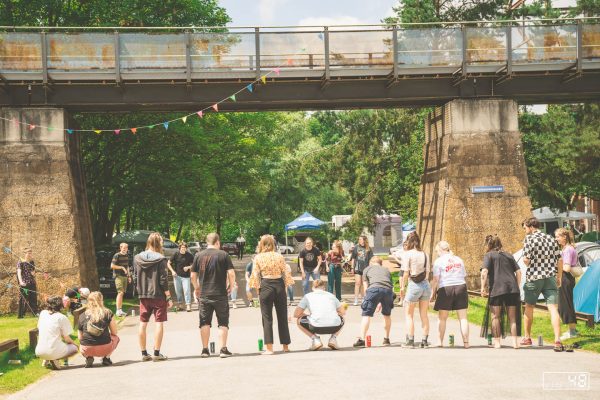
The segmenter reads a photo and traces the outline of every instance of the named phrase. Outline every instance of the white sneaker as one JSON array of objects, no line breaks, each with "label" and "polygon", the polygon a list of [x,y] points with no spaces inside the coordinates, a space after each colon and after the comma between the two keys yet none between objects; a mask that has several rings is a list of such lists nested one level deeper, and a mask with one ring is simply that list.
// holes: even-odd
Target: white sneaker
[{"label": "white sneaker", "polygon": [[560,338],[561,342],[563,340],[565,340],[578,337],[579,335],[577,333],[573,335],[568,331],[564,333]]},{"label": "white sneaker", "polygon": [[323,344],[318,336],[316,336],[312,339],[312,343],[310,349],[310,350],[314,351],[318,350],[323,347]]},{"label": "white sneaker", "polygon": [[232,307],[233,309],[237,309],[237,305],[234,301]]},{"label": "white sneaker", "polygon": [[356,298],[355,297],[353,305],[356,306],[358,305],[358,299]]},{"label": "white sneaker", "polygon": [[330,340],[329,338],[328,347],[331,348],[333,350],[338,350],[339,348],[337,342],[337,340],[335,336],[331,336]]},{"label": "white sneaker", "polygon": [[125,317],[127,315],[124,311],[120,310],[119,309],[116,313],[116,316],[121,317]]}]

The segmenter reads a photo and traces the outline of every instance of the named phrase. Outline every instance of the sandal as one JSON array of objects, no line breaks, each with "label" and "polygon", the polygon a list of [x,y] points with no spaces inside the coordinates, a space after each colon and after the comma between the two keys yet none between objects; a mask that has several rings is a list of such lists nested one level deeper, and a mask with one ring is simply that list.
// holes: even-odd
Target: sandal
[{"label": "sandal", "polygon": [[565,348],[560,341],[556,341],[554,345],[553,351],[554,350],[556,352],[562,352],[566,349]]}]

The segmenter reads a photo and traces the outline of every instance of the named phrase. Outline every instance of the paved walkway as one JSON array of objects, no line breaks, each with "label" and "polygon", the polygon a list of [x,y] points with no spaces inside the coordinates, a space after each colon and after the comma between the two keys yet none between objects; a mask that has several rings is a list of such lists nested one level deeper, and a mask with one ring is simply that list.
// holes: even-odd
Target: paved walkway
[{"label": "paved walkway", "polygon": [[[83,358],[78,356],[72,360],[73,366],[57,372],[9,398],[19,399],[62,398],[66,396],[82,397],[90,400],[119,398],[138,399],[198,398],[239,399],[300,399],[326,395],[328,399],[446,399],[451,398],[472,399],[565,399],[600,399],[600,356],[584,352],[554,353],[549,346],[515,350],[507,347],[501,350],[490,349],[479,335],[478,327],[471,326],[471,349],[452,348],[407,349],[399,346],[406,333],[402,308],[395,308],[392,315],[392,347],[382,347],[383,323],[381,316],[374,318],[370,332],[374,347],[356,350],[351,346],[359,331],[360,308],[350,306],[346,325],[339,339],[342,350],[306,351],[310,341],[291,323],[292,353],[263,356],[257,351],[257,339],[263,336],[259,309],[242,307],[231,310],[231,329],[228,348],[236,355],[228,359],[211,358],[201,359],[197,312],[169,313],[162,350],[170,359],[161,363],[141,362],[137,341],[137,317],[127,317],[120,330],[121,343],[112,358],[115,363],[112,367],[83,368]],[[543,391],[543,372],[590,372],[591,387],[589,391]],[[457,322],[451,319],[447,331],[460,338]],[[432,313],[430,320],[433,334],[437,329],[437,320]],[[416,340],[421,338],[420,323],[417,319]]]}]

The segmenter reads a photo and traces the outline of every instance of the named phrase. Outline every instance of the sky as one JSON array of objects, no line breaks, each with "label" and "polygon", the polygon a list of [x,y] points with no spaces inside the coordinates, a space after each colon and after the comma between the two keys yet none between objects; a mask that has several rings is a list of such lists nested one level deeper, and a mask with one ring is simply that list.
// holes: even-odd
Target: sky
[{"label": "sky", "polygon": [[392,7],[398,4],[399,0],[219,0],[219,4],[226,9],[228,14],[233,19],[229,26],[275,26],[308,25],[363,24],[379,24],[383,18],[392,15]]}]

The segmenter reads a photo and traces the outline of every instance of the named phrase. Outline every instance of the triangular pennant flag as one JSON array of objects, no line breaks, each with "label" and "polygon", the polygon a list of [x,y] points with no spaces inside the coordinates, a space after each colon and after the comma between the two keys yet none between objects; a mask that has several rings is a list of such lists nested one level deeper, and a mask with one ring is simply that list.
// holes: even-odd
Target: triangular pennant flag
[{"label": "triangular pennant flag", "polygon": [[73,132],[73,130],[71,129],[67,129],[67,133],[70,134],[74,133]]},{"label": "triangular pennant flag", "polygon": [[26,288],[23,288],[24,295],[28,295],[28,291],[30,291]]},{"label": "triangular pennant flag", "polygon": [[12,121],[15,125],[19,126],[20,124],[20,123],[17,119],[13,119]]},{"label": "triangular pennant flag", "polygon": [[187,116],[185,116],[180,119],[182,120],[185,124],[187,120]]},{"label": "triangular pennant flag", "polygon": [[293,60],[291,59],[287,59],[287,63],[288,65],[292,65],[293,64]]},{"label": "triangular pennant flag", "polygon": [[236,99],[236,95],[234,94],[229,97],[232,101],[234,101],[235,103]]},{"label": "triangular pennant flag", "polygon": [[247,90],[252,93],[253,92],[253,88],[252,84],[248,84],[246,87]]},{"label": "triangular pennant flag", "polygon": [[137,130],[137,128],[131,128],[131,132],[134,134],[136,134]]},{"label": "triangular pennant flag", "polygon": [[54,131],[55,128],[51,126],[48,126],[48,131]]},{"label": "triangular pennant flag", "polygon": [[198,117],[201,118],[203,117],[203,111],[201,110],[197,112]]},{"label": "triangular pennant flag", "polygon": [[216,103],[212,105],[212,109],[213,108],[215,112],[218,112],[218,104]]},{"label": "triangular pennant flag", "polygon": [[275,68],[274,67],[273,72],[275,72],[278,77],[280,74],[280,68]]},{"label": "triangular pennant flag", "polygon": [[36,125],[32,124],[31,125],[30,123],[29,128],[30,131],[36,128]]},{"label": "triangular pennant flag", "polygon": [[7,288],[10,288],[8,289],[12,288],[12,284],[8,283],[7,286]]},{"label": "triangular pennant flag", "polygon": [[4,253],[9,254],[12,252],[10,248],[6,247],[3,247],[3,249]]},{"label": "triangular pennant flag", "polygon": [[78,291],[76,294],[77,299],[80,299],[81,295]]},{"label": "triangular pennant flag", "polygon": [[163,125],[166,131],[167,129],[168,131],[169,122],[164,122]]},{"label": "triangular pennant flag", "polygon": [[119,135],[121,130],[119,129],[115,129],[114,131],[116,135]]},{"label": "triangular pennant flag", "polygon": [[150,124],[149,129],[153,129],[156,125],[151,125]]},{"label": "triangular pennant flag", "polygon": [[93,131],[97,134],[99,134],[103,131],[99,130],[95,130]]},{"label": "triangular pennant flag", "polygon": [[47,280],[48,278],[48,273],[44,273],[44,279]]},{"label": "triangular pennant flag", "polygon": [[266,84],[266,77],[264,74],[262,77],[261,75],[261,81],[264,83],[262,84]]}]

